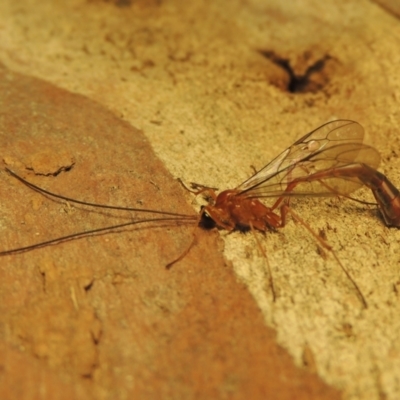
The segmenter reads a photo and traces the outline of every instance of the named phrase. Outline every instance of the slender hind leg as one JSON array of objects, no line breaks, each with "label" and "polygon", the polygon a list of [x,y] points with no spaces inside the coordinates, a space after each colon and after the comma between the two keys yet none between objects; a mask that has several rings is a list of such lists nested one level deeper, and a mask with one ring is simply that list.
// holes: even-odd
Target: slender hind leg
[{"label": "slender hind leg", "polygon": [[250,221],[250,227],[251,231],[255,238],[258,246],[262,255],[263,255],[266,261],[268,272],[269,284],[271,289],[273,300],[273,302],[275,302],[277,297],[276,294],[273,279],[272,272],[268,257],[266,252],[258,238],[252,223]]},{"label": "slender hind leg", "polygon": [[364,309],[368,307],[366,300],[359,287],[355,281],[347,270],[343,265],[340,260],[337,256],[333,249],[323,238],[313,231],[313,229],[288,206],[284,204],[281,208],[281,212],[285,215],[289,213],[292,215],[293,219],[300,223],[321,245],[325,249],[331,253],[335,259],[346,276],[352,284],[360,300],[364,307]]}]

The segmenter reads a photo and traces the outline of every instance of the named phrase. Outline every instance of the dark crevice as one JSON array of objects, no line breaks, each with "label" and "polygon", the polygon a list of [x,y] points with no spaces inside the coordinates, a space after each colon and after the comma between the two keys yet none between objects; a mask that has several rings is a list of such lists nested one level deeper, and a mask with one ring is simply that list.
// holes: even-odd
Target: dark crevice
[{"label": "dark crevice", "polygon": [[34,175],[47,176],[57,176],[62,172],[66,172],[70,171],[73,167],[75,163],[76,162],[71,162],[73,163],[67,166],[62,166],[57,169],[57,170],[50,172],[42,173],[44,172],[38,172],[32,167],[26,167],[27,170],[32,171],[36,174]]},{"label": "dark crevice", "polygon": [[296,73],[295,69],[293,68],[289,59],[281,57],[272,51],[264,50],[259,50],[259,53],[286,71],[289,76],[289,82],[286,89],[291,93],[314,93],[322,89],[329,81],[328,75],[326,70],[327,62],[332,58],[328,55],[327,55],[317,61],[306,69],[305,73],[300,74]]},{"label": "dark crevice", "polygon": [[90,369],[91,370],[86,373],[81,375],[83,379],[92,380],[96,371],[99,367],[100,366],[99,355],[99,349],[102,333],[102,323],[96,314],[96,319],[99,321],[101,326],[99,330],[93,330],[89,333],[91,333],[91,337],[93,344],[95,347],[95,352],[96,354],[95,359]]},{"label": "dark crevice", "polygon": [[45,294],[46,292],[46,276],[45,272],[40,271],[42,283],[42,289]]},{"label": "dark crevice", "polygon": [[157,6],[161,5],[162,1],[160,0],[88,0],[88,3],[109,3],[114,5],[117,7],[121,8],[125,8],[130,7],[134,5],[138,5],[142,7],[148,7]]},{"label": "dark crevice", "polygon": [[83,287],[86,293],[89,292],[92,287],[94,283],[94,279],[93,278],[90,282]]}]

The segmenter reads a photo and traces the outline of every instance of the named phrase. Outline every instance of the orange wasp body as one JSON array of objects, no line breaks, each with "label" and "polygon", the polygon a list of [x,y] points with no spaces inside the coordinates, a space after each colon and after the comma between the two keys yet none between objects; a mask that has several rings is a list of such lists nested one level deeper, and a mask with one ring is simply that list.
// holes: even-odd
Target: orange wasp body
[{"label": "orange wasp body", "polygon": [[[400,227],[400,193],[386,177],[375,169],[379,165],[380,157],[376,149],[363,143],[363,128],[356,122],[348,120],[336,120],[323,125],[300,139],[283,152],[270,163],[235,189],[223,191],[217,196],[213,195],[215,204],[204,207],[204,211],[219,227],[230,231],[236,228],[253,228],[264,231],[284,226],[288,200],[292,197],[305,196],[347,196],[353,191],[364,185],[371,189],[386,225]],[[273,206],[269,208],[257,199],[262,198],[277,198]],[[281,211],[279,216],[275,211],[280,205]]]}]

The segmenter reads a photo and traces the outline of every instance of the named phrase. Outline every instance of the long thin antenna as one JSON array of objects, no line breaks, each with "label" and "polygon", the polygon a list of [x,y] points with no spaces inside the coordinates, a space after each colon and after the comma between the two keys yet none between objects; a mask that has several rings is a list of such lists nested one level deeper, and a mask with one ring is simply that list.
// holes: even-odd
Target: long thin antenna
[{"label": "long thin antenna", "polygon": [[7,167],[4,169],[11,175],[28,187],[42,194],[48,195],[52,197],[58,198],[66,201],[74,203],[93,207],[110,209],[124,211],[140,211],[140,212],[157,214],[166,215],[183,218],[188,218],[190,219],[194,217],[190,215],[168,212],[157,210],[136,208],[116,206],[87,202],[70,198],[68,197],[53,193],[37,186],[21,177]]},{"label": "long thin antenna", "polygon": [[52,239],[42,242],[26,246],[8,250],[2,251],[0,252],[0,256],[4,256],[8,255],[17,254],[52,245],[76,239],[83,237],[99,234],[103,232],[111,232],[117,229],[125,228],[126,227],[144,223],[165,222],[188,223],[197,220],[197,216],[192,219],[193,220],[185,219],[178,220],[172,217],[158,218],[151,218],[132,221],[120,224],[113,225],[105,227],[88,230]]},{"label": "long thin antenna", "polygon": [[198,220],[198,216],[168,212],[156,210],[125,207],[107,205],[88,202],[78,200],[50,192],[33,184],[21,177],[10,169],[5,167],[6,171],[12,176],[29,188],[47,197],[51,197],[63,200],[69,202],[92,207],[123,211],[140,212],[162,215],[158,217],[130,220],[132,221],[108,226],[84,231],[63,236],[30,245],[2,251],[0,252],[0,256],[4,256],[8,255],[21,253],[51,245],[92,235],[115,231],[115,230],[139,224],[150,223],[175,223],[179,224],[192,223]]}]

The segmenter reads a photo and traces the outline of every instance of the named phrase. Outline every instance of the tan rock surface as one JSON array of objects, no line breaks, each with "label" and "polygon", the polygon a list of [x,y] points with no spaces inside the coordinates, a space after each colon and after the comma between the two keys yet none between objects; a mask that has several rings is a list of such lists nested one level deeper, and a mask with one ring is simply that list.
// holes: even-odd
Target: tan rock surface
[{"label": "tan rock surface", "polygon": [[[14,116],[6,113],[7,127],[18,127],[18,135],[11,129],[1,131],[3,159],[9,164],[53,171],[61,164],[75,163],[72,169],[53,178],[28,174],[29,178],[53,191],[98,202],[143,202],[143,206],[191,212],[190,199],[163,170],[135,129],[114,118],[99,106],[14,73],[37,77],[97,101],[144,133],[158,156],[173,176],[221,188],[234,187],[251,174],[251,165],[259,169],[301,135],[334,118],[353,118],[365,127],[368,141],[382,153],[381,170],[399,186],[399,56],[400,25],[397,19],[374,3],[302,1],[287,6],[274,1],[221,2],[124,2],[82,1],[37,3],[25,0],[19,2],[3,1],[0,6],[0,60],[6,67],[3,80],[20,91],[21,101],[13,93]],[[400,397],[399,295],[399,231],[384,227],[375,208],[344,201],[302,198],[291,205],[316,232],[324,230],[337,255],[358,283],[370,306],[365,311],[331,255],[325,260],[317,252],[317,244],[302,227],[291,221],[278,234],[267,234],[265,241],[279,297],[274,305],[265,277],[265,264],[251,235],[225,234],[225,257],[233,262],[233,269],[246,288],[237,283],[229,267],[224,267],[212,233],[201,235],[195,248],[181,264],[168,273],[162,268],[187,242],[191,228],[152,229],[86,239],[2,259],[2,268],[3,342],[30,362],[37,357],[43,368],[78,395],[82,390],[96,398],[128,398],[134,394],[150,397],[157,391],[170,398],[205,396],[240,398],[252,388],[259,397],[269,393],[288,398],[297,390],[321,398],[322,384],[304,379],[308,373],[298,369],[301,378],[291,378],[292,367],[275,360],[269,364],[269,331],[263,324],[276,329],[278,343],[286,348],[298,366],[306,364],[328,384],[343,391],[344,399]],[[80,215],[29,192],[4,173],[0,174],[3,186],[1,236],[6,247],[27,243],[38,232],[38,239],[103,222],[100,215]],[[21,99],[34,86],[29,106]],[[57,148],[62,156],[58,161],[50,156]],[[22,112],[30,112],[32,120],[21,118]],[[44,99],[53,106],[36,107]],[[365,190],[358,197],[372,199]],[[12,227],[23,222],[17,232]]]}]

